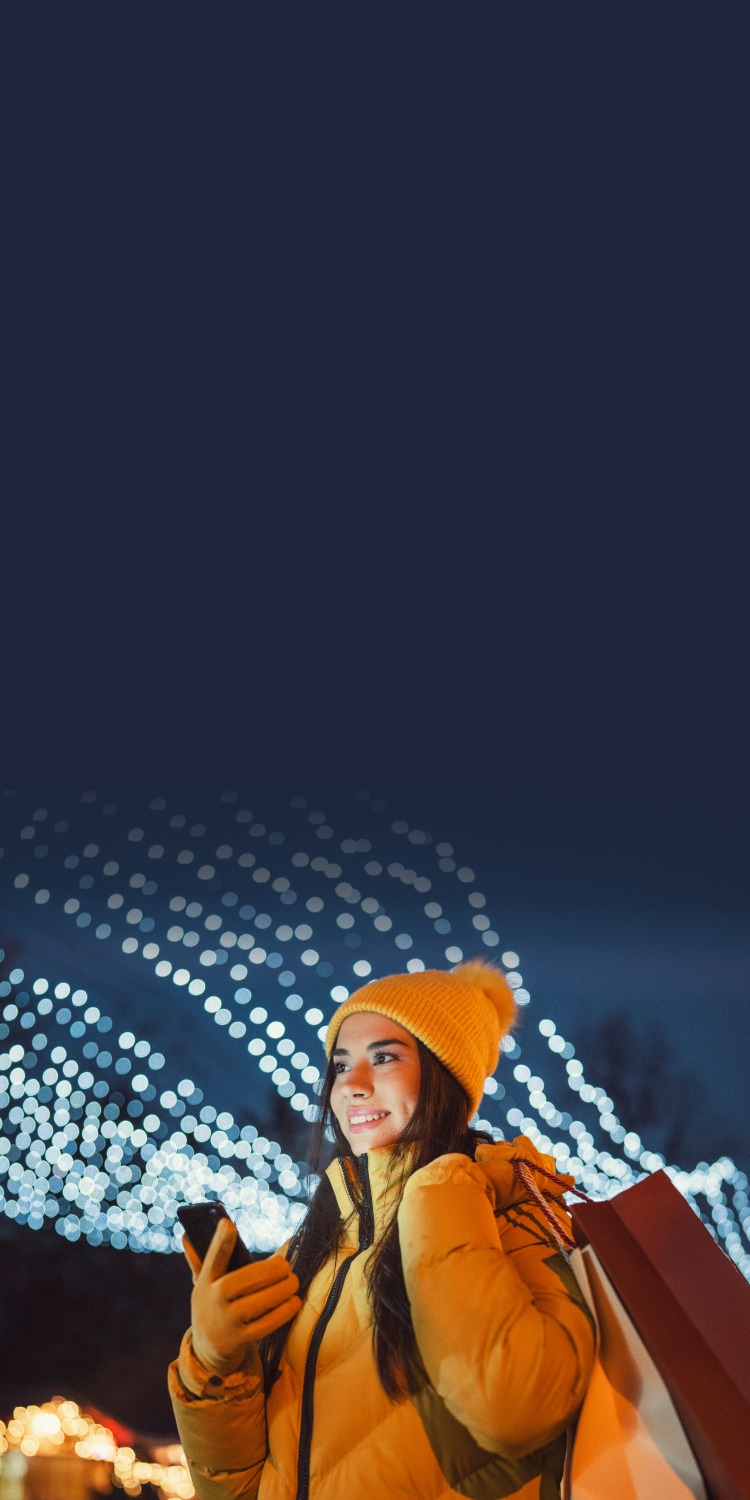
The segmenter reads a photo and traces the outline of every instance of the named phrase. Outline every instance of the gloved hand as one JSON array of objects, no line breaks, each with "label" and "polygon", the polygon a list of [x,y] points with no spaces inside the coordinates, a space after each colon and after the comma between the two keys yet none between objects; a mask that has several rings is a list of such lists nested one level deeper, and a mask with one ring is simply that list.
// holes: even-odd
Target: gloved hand
[{"label": "gloved hand", "polygon": [[224,1376],[240,1368],[250,1345],[282,1326],[296,1315],[302,1304],[296,1293],[299,1284],[285,1257],[277,1254],[225,1274],[236,1238],[236,1229],[229,1219],[222,1219],[218,1225],[202,1264],[187,1237],[183,1241],[183,1249],[192,1271],[194,1284],[191,1306],[192,1342],[195,1355],[207,1371]]}]

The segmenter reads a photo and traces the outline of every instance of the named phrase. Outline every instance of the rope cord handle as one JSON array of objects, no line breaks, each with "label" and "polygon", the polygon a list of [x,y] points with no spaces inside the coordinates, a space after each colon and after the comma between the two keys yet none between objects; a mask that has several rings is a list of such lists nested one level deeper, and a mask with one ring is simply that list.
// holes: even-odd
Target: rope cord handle
[{"label": "rope cord handle", "polygon": [[[555,1175],[524,1159],[514,1158],[512,1163],[514,1174],[537,1204],[547,1223],[560,1250],[566,1254],[576,1248],[576,1241],[564,1233],[550,1209],[532,1174],[532,1169],[553,1180]],[[581,1198],[586,1198],[585,1194],[573,1189]]]},{"label": "rope cord handle", "polygon": [[[535,1172],[548,1178],[552,1181],[556,1182],[559,1174],[550,1172],[538,1165],[538,1163],[522,1158],[512,1158],[512,1164],[515,1169],[517,1163],[521,1166],[531,1169]],[[584,1201],[589,1202],[593,1201],[583,1192],[575,1187],[568,1187],[564,1191],[572,1193]]]}]

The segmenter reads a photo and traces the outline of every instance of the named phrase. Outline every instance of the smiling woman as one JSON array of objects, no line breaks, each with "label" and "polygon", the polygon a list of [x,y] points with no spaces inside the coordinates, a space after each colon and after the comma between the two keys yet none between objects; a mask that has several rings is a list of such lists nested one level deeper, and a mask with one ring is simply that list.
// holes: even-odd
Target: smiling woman
[{"label": "smiling woman", "polygon": [[321,1096],[316,1148],[333,1141],[333,1154],[303,1222],[283,1252],[239,1270],[226,1272],[236,1235],[225,1220],[202,1262],[186,1247],[194,1276],[192,1323],[169,1375],[175,1413],[199,1500],[229,1500],[239,1494],[266,1500],[367,1500],[375,1493],[429,1497],[505,1495],[541,1500],[559,1492],[567,1429],[581,1404],[593,1353],[592,1326],[541,1210],[514,1173],[513,1160],[522,1158],[564,1232],[569,1222],[561,1199],[571,1179],[555,1177],[552,1157],[540,1157],[528,1139],[496,1143],[469,1125],[515,1013],[513,996],[501,973],[477,959],[449,973],[428,970],[376,980],[350,996],[335,1013],[325,1037],[329,1061]]}]

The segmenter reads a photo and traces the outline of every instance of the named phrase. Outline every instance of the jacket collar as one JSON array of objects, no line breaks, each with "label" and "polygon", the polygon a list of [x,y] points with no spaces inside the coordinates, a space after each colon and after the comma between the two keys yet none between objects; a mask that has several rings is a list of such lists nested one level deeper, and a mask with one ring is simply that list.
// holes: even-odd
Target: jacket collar
[{"label": "jacket collar", "polygon": [[390,1146],[377,1147],[357,1158],[347,1156],[334,1159],[326,1170],[326,1175],[331,1183],[348,1239],[358,1240],[361,1222],[371,1216],[371,1232],[375,1241],[379,1240],[399,1202],[404,1182],[411,1169],[412,1151],[398,1159]]}]

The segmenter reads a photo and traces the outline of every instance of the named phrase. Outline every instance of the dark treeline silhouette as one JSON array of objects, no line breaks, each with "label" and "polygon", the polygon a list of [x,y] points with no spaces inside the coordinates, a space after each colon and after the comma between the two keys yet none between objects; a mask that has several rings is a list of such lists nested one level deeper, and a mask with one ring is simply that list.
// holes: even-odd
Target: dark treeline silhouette
[{"label": "dark treeline silhouette", "polygon": [[663,1154],[668,1161],[689,1169],[701,1160],[712,1161],[723,1155],[733,1156],[740,1166],[748,1154],[748,1142],[724,1123],[721,1100],[710,1098],[697,1072],[680,1067],[667,1027],[656,1017],[649,1025],[636,1024],[627,1010],[614,1010],[600,1020],[592,1022],[574,1038],[588,1081],[605,1088],[623,1125],[639,1133],[645,1145]]}]

